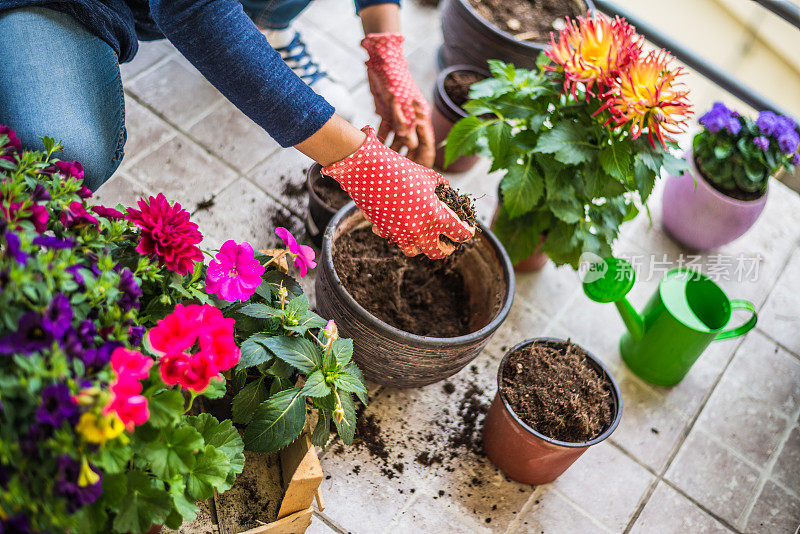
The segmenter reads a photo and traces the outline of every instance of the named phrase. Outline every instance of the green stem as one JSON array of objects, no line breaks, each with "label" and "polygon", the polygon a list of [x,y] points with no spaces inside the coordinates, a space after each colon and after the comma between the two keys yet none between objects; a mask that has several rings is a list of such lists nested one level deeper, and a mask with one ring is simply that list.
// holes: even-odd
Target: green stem
[{"label": "green stem", "polygon": [[190,399],[189,404],[187,408],[184,413],[185,416],[192,408],[195,398],[198,396],[198,393],[193,391],[190,391]]}]

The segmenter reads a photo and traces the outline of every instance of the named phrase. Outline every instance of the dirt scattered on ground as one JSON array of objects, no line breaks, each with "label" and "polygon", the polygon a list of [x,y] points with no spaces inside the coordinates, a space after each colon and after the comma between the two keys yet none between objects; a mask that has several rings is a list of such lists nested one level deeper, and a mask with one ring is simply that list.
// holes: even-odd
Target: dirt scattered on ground
[{"label": "dirt scattered on ground", "polygon": [[196,207],[196,212],[205,211],[209,210],[211,208],[215,205],[215,199],[216,195],[212,194],[208,199],[205,199],[199,202]]}]

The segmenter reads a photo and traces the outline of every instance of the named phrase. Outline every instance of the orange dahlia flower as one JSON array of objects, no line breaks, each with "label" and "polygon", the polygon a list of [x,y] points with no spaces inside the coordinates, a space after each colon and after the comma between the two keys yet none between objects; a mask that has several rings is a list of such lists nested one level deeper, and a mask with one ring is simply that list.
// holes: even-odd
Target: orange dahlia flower
[{"label": "orange dahlia flower", "polygon": [[655,146],[653,134],[664,147],[666,140],[674,141],[669,134],[678,134],[682,132],[692,111],[687,98],[689,92],[678,79],[687,72],[681,67],[671,67],[672,56],[665,50],[651,52],[628,67],[604,96],[606,103],[603,107],[609,109],[613,116],[610,120],[618,125],[630,124],[630,131],[634,138],[639,137],[646,126],[651,145]]},{"label": "orange dahlia flower", "polygon": [[635,28],[619,17],[611,19],[601,14],[594,15],[589,17],[578,17],[577,21],[570,19],[566,19],[566,27],[560,30],[557,42],[551,33],[551,46],[544,54],[556,64],[545,66],[547,70],[563,73],[565,90],[571,92],[574,97],[577,83],[585,84],[588,96],[595,87],[600,91],[608,86],[615,77],[633,61],[637,59],[641,52],[641,38],[635,33]]}]

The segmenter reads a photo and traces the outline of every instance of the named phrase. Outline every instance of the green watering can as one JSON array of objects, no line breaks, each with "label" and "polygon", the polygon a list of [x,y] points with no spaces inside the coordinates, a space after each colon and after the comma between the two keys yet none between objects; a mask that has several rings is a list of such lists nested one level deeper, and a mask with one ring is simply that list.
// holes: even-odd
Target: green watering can
[{"label": "green watering can", "polygon": [[[583,288],[588,298],[601,303],[614,302],[628,331],[620,339],[620,351],[623,359],[632,371],[646,381],[661,386],[673,386],[681,381],[701,354],[712,341],[738,337],[748,332],[757,324],[755,305],[745,300],[730,300],[718,285],[702,273],[687,268],[675,268],[666,273],[659,285],[658,291],[653,295],[641,313],[637,313],[625,297],[634,284],[634,270],[626,260],[611,258],[602,260],[598,257],[590,266],[584,277]],[[748,310],[752,314],[747,322],[733,329],[723,330],[730,321],[732,310]]]}]

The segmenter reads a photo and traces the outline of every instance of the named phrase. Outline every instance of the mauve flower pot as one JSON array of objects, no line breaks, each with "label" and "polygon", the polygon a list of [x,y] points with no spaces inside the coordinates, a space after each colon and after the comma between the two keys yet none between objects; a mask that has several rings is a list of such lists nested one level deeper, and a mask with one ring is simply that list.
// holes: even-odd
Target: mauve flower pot
[{"label": "mauve flower pot", "polygon": [[342,336],[353,339],[355,360],[368,380],[392,387],[418,387],[433,383],[455,374],[477,357],[507,316],[512,305],[515,288],[514,274],[509,258],[497,238],[481,223],[477,223],[481,230],[475,234],[478,245],[465,251],[465,260],[456,266],[464,279],[470,297],[465,304],[471,310],[470,325],[474,329],[470,334],[449,338],[440,338],[415,335],[387,324],[366,310],[347,292],[334,268],[333,256],[337,241],[342,235],[370,225],[352,201],[336,214],[325,231],[315,287],[318,312],[324,317],[334,319]]},{"label": "mauve flower pot", "polygon": [[585,351],[596,370],[607,378],[610,383],[613,402],[612,421],[606,429],[593,439],[580,443],[565,442],[553,439],[538,432],[529,426],[518,417],[500,392],[503,367],[508,357],[517,350],[532,343],[547,341],[565,341],[551,338],[534,338],[522,342],[509,350],[501,360],[498,371],[498,390],[485,419],[482,436],[485,451],[490,460],[509,477],[521,483],[536,485],[552,482],[580,457],[589,447],[601,442],[610,436],[619,424],[622,414],[622,396],[618,385],[613,377],[601,362],[591,354]]},{"label": "mauve flower pot", "polygon": [[670,175],[666,181],[662,203],[662,224],[667,233],[678,242],[688,248],[695,250],[704,250],[713,249],[731,242],[745,233],[757,220],[764,208],[767,197],[766,193],[758,199],[749,201],[735,199],[720,192],[710,185],[696,167],[691,150],[685,157],[690,166],[691,171],[680,176]]},{"label": "mauve flower pot", "polygon": [[[538,55],[549,46],[549,42],[522,41],[515,39],[513,35],[494,26],[477,13],[467,0],[444,0],[441,10],[441,20],[443,43],[439,53],[440,68],[464,64],[485,68],[489,59],[498,59],[520,68],[533,69]],[[593,0],[585,0],[588,9],[595,10]]]},{"label": "mauve flower pot", "polygon": [[[312,241],[317,247],[321,247],[323,234],[329,222],[338,210],[333,207],[328,205],[318,196],[313,187],[313,185],[323,178],[321,172],[322,166],[316,162],[308,169],[307,174],[306,187],[308,194],[308,208],[306,216],[306,229]],[[332,180],[332,178],[326,177],[324,178]]]},{"label": "mauve flower pot", "polygon": [[436,152],[434,168],[438,170],[445,170],[452,173],[459,173],[468,171],[479,161],[480,156],[476,155],[459,157],[445,169],[444,165],[445,159],[445,148],[443,144],[446,140],[450,131],[455,123],[469,115],[453,101],[446,92],[444,86],[445,79],[453,72],[466,71],[478,74],[486,78],[490,76],[488,70],[467,65],[456,65],[445,69],[438,75],[434,89],[432,117],[435,139]]}]

